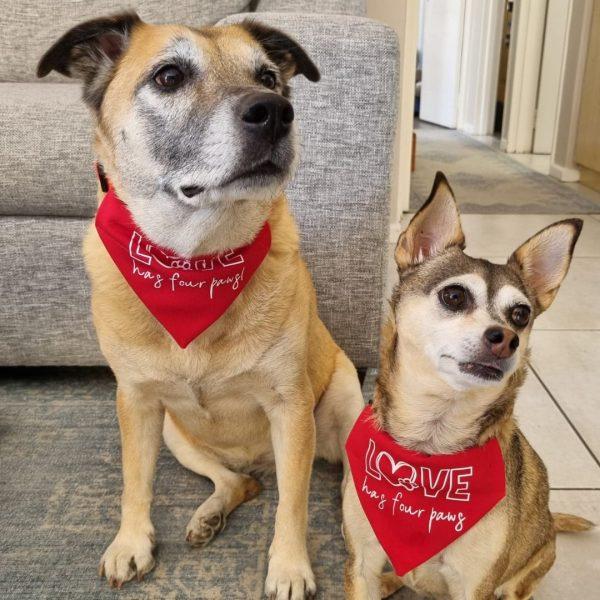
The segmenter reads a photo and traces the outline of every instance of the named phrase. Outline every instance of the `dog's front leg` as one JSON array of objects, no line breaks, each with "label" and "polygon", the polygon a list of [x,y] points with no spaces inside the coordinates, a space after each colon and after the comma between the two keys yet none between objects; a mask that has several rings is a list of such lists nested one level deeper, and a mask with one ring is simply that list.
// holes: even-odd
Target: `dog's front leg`
[{"label": "dog's front leg", "polygon": [[383,569],[387,561],[387,557],[375,535],[362,509],[351,474],[346,481],[346,488],[343,494],[343,533],[348,555],[345,570],[345,599],[350,600],[379,600],[388,596],[401,586],[399,578],[395,581],[389,576],[383,581],[382,576]]},{"label": "dog's front leg", "polygon": [[298,600],[314,595],[316,588],[306,546],[308,511],[308,496],[312,466],[315,450],[315,426],[313,410],[313,394],[310,384],[306,383],[281,394],[276,404],[269,406],[267,412],[270,422],[278,485],[279,499],[276,516],[274,536],[269,553],[270,560],[265,586],[265,593],[269,598]]},{"label": "dog's front leg", "polygon": [[160,446],[164,412],[160,402],[136,388],[126,388],[119,386],[117,393],[117,410],[121,435],[123,476],[124,485],[121,508],[121,525],[117,535],[102,557],[100,565],[100,574],[106,576],[111,586],[121,587],[122,584],[137,575],[138,581],[153,568],[154,529],[150,519],[150,510],[152,498],[152,485],[157,457]]}]

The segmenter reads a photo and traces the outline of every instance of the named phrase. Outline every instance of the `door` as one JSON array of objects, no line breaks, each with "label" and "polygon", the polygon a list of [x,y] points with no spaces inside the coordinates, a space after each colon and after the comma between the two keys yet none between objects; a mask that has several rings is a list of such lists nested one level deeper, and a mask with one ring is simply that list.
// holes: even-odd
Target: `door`
[{"label": "door", "polygon": [[465,0],[422,0],[425,2],[423,36],[422,78],[419,117],[425,121],[451,128],[456,128],[457,123],[460,74],[464,20]]}]

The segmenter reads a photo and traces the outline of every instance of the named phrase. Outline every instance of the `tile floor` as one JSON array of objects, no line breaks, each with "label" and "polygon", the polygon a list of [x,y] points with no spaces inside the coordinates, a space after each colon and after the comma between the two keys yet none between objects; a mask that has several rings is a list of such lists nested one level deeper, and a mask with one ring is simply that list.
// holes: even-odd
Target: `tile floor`
[{"label": "tile floor", "polygon": [[[531,345],[532,349],[531,370],[517,403],[516,413],[523,431],[547,465],[552,489],[551,506],[553,510],[576,513],[600,524],[600,304],[600,215],[584,216],[584,226],[569,273],[554,304],[535,324]],[[594,599],[600,597],[600,527],[591,532],[582,534],[560,534],[556,564],[535,595],[536,600]],[[501,262],[523,241],[538,230],[562,217],[558,215],[483,215],[469,214],[462,217],[469,254]],[[390,264],[390,282],[395,276],[394,267]]]}]

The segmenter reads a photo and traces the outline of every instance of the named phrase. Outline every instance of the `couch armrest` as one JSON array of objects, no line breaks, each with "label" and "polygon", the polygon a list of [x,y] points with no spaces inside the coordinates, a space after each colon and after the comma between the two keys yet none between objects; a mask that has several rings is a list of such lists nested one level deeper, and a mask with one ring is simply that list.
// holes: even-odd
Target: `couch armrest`
[{"label": "couch armrest", "polygon": [[266,12],[291,12],[307,14],[308,13],[350,15],[364,16],[366,13],[366,0],[254,0],[257,13]]},{"label": "couch armrest", "polygon": [[378,343],[383,302],[385,266],[388,252],[390,173],[397,104],[398,46],[394,31],[381,23],[361,17],[333,15],[307,15],[284,13],[261,13],[229,16],[219,23],[233,23],[247,18],[257,20],[286,31],[302,45],[320,69],[322,80],[314,85],[300,76],[292,80],[292,99],[297,117],[301,146],[300,164],[296,177],[288,189],[288,196],[300,227],[303,253],[313,276],[317,290],[320,315],[336,340],[359,367],[374,367],[378,361]]}]

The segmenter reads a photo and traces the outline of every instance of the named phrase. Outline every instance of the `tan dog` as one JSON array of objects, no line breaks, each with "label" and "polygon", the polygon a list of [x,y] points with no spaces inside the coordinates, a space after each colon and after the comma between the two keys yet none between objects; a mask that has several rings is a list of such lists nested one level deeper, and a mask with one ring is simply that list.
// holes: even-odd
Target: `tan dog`
[{"label": "tan dog", "polygon": [[268,219],[273,240],[269,254],[241,294],[220,319],[182,351],[147,310],[118,271],[92,226],[85,241],[85,260],[92,283],[92,311],[102,350],[118,380],[117,408],[121,432],[124,487],[120,530],[102,557],[101,570],[115,587],[153,568],[154,529],[150,519],[153,477],[161,436],[182,465],[212,480],[216,489],[191,517],[186,538],[193,545],[205,545],[224,525],[228,513],[260,492],[257,481],[241,471],[251,471],[275,463],[280,494],[265,590],[270,597],[301,599],[316,592],[306,545],[308,491],[314,453],[331,460],[342,460],[344,440],[362,406],[361,390],[353,365],[332,339],[317,314],[314,288],[299,251],[299,238],[282,190],[292,173],[296,159],[293,108],[287,99],[289,78],[299,73],[316,82],[320,73],[301,47],[285,34],[255,22],[196,30],[181,26],[156,26],[143,23],[134,13],[86,22],[66,33],[42,58],[38,72],[41,77],[53,70],[84,80],[84,97],[96,118],[95,151],[119,197],[126,203],[136,223],[153,242],[184,256],[216,253],[250,243]]},{"label": "tan dog", "polygon": [[392,312],[381,354],[381,368],[372,405],[377,424],[404,447],[426,454],[450,454],[497,438],[505,460],[506,497],[452,544],[402,577],[382,572],[387,558],[362,510],[353,481],[349,477],[344,502],[344,532],[350,555],[346,571],[346,596],[354,600],[385,597],[404,584],[423,595],[454,600],[529,599],[538,582],[555,561],[555,531],[578,531],[591,527],[588,521],[567,515],[551,515],[548,506],[549,489],[546,469],[515,423],[512,412],[518,390],[524,380],[528,355],[527,346],[534,318],[550,306],[568,269],[582,223],[578,218],[557,222],[531,238],[515,251],[506,265],[498,265],[463,254],[464,238],[454,197],[444,176],[438,173],[431,196],[399,238],[395,254],[399,277],[391,303]]}]

